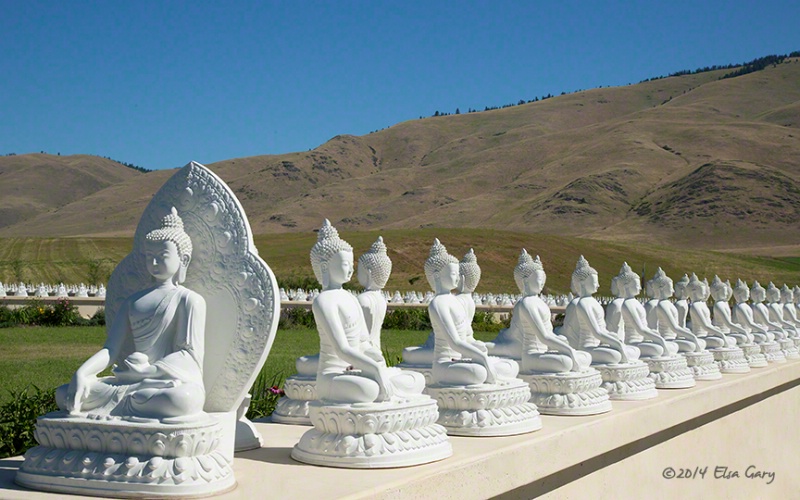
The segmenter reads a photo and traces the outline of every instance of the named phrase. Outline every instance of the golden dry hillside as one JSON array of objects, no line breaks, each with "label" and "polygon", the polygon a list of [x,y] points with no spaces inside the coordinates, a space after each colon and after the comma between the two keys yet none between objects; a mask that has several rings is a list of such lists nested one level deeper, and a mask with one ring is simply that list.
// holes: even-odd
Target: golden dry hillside
[{"label": "golden dry hillside", "polygon": [[[326,217],[342,230],[407,229],[431,227],[470,227],[715,249],[768,249],[778,247],[794,255],[800,247],[800,60],[788,58],[784,63],[735,78],[720,79],[729,69],[660,79],[629,86],[583,91],[504,109],[408,121],[366,136],[338,136],[310,152],[232,159],[210,165],[240,197],[256,233],[311,231]],[[61,208],[0,231],[1,236],[131,235],[145,203],[171,172],[160,171],[139,176],[88,195]]]},{"label": "golden dry hillside", "polygon": [[142,173],[109,159],[86,155],[59,156],[47,154],[26,154],[0,157],[0,228],[12,225],[59,208],[84,198],[114,184],[139,177]]}]

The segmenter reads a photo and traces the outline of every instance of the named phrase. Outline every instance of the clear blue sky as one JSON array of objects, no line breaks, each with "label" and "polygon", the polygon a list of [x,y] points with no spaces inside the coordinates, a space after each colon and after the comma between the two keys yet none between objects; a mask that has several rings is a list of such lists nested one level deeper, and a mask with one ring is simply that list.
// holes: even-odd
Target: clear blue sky
[{"label": "clear blue sky", "polygon": [[230,158],[308,150],[339,134],[363,134],[424,115],[498,105],[566,91],[630,83],[684,69],[746,61],[762,56],[800,50],[800,1],[643,1],[639,2],[505,1],[465,2],[423,1],[319,2],[281,1],[246,2],[160,1],[60,1],[0,0],[0,154],[33,152],[98,154],[152,169],[179,167],[192,160],[208,163]]}]

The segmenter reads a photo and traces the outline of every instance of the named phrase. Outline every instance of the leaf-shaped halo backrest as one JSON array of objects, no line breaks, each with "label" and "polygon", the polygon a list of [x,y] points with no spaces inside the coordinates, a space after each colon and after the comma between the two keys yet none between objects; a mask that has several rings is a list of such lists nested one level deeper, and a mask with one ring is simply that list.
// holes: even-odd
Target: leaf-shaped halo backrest
[{"label": "leaf-shaped halo backrest", "polygon": [[[170,178],[155,195],[143,213],[136,231],[133,250],[115,269],[109,281],[106,299],[106,321],[110,326],[120,306],[128,296],[153,284],[153,279],[146,270],[143,250],[146,233],[160,226],[161,220],[174,206],[183,220],[186,233],[192,238],[193,251],[184,286],[202,295],[207,305],[204,358],[205,411],[223,412],[237,409],[264,363],[276,335],[279,313],[280,299],[276,280],[271,270],[259,256],[254,244],[251,229],[243,208],[228,186],[211,171],[199,163],[191,162]],[[134,351],[130,341],[120,357]]]}]

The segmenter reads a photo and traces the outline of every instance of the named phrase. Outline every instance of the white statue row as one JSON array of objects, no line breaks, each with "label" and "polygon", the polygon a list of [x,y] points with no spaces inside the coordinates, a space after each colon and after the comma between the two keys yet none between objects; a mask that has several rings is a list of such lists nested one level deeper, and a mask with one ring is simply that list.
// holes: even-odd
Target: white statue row
[{"label": "white statue row", "polygon": [[[444,459],[453,454],[448,435],[495,436],[529,433],[542,427],[539,412],[580,415],[610,411],[610,399],[643,399],[657,396],[656,389],[694,386],[694,380],[719,377],[720,370],[742,371],[756,365],[761,348],[776,362],[796,353],[797,318],[774,306],[765,310],[770,322],[758,327],[758,311],[752,322],[734,327],[726,301],[712,323],[702,300],[692,303],[692,330],[681,325],[678,310],[669,300],[673,283],[660,272],[652,282],[660,300],[654,306],[655,326],[648,326],[646,309],[635,297],[640,291],[639,277],[625,265],[615,284],[620,296],[609,308],[610,329],[600,303],[592,296],[598,289],[597,274],[582,257],[571,280],[575,297],[568,306],[563,328],[554,333],[549,308],[540,296],[546,277],[541,261],[523,252],[513,273],[523,296],[515,305],[511,327],[487,344],[474,339],[471,324],[480,269],[471,250],[461,263],[436,239],[423,269],[434,294],[428,305],[433,331],[429,343],[405,350],[401,367],[388,367],[381,353],[380,333],[388,304],[382,290],[392,270],[382,238],[359,258],[358,278],[365,291],[356,297],[342,287],[354,274],[353,249],[326,220],[310,253],[313,272],[323,288],[311,304],[320,339],[320,354],[297,359],[298,374],[290,378],[272,420],[313,425],[292,449],[291,456],[301,462],[335,467],[370,468],[409,466]],[[266,359],[276,334],[281,297],[273,274],[258,255],[246,215],[228,186],[209,170],[193,161],[174,175],[151,200],[137,228],[132,252],[113,270],[106,299],[107,341],[55,394],[60,411],[38,418],[35,435],[38,445],[28,451],[15,479],[20,485],[49,491],[120,497],[208,496],[234,488],[233,451],[261,446],[261,438],[246,417],[248,391]],[[110,367],[111,376],[98,376]]]},{"label": "white statue row", "polygon": [[75,297],[79,298],[92,297],[104,298],[106,295],[106,289],[104,284],[87,286],[83,283],[76,285],[67,285],[60,283],[56,285],[41,283],[35,286],[31,284],[22,283],[5,285],[0,281],[0,298],[8,296],[21,297],[48,297],[52,296],[57,297]]}]

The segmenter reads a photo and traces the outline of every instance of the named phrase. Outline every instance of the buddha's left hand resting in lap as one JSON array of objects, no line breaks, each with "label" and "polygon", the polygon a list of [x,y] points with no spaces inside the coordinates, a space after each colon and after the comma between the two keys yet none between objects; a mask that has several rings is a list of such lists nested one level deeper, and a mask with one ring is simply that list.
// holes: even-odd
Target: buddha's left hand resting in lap
[{"label": "buddha's left hand resting in lap", "polygon": [[[162,226],[147,234],[144,249],[147,270],[154,280],[153,285],[126,298],[109,327],[107,340],[103,348],[91,357],[77,370],[69,384],[59,387],[55,395],[58,406],[72,415],[94,418],[135,418],[183,421],[201,416],[205,400],[203,381],[203,364],[206,305],[202,296],[182,286],[192,254],[192,241],[184,230],[182,221],[174,207],[171,213],[163,218]],[[99,378],[98,374],[113,364],[112,376]]]}]

